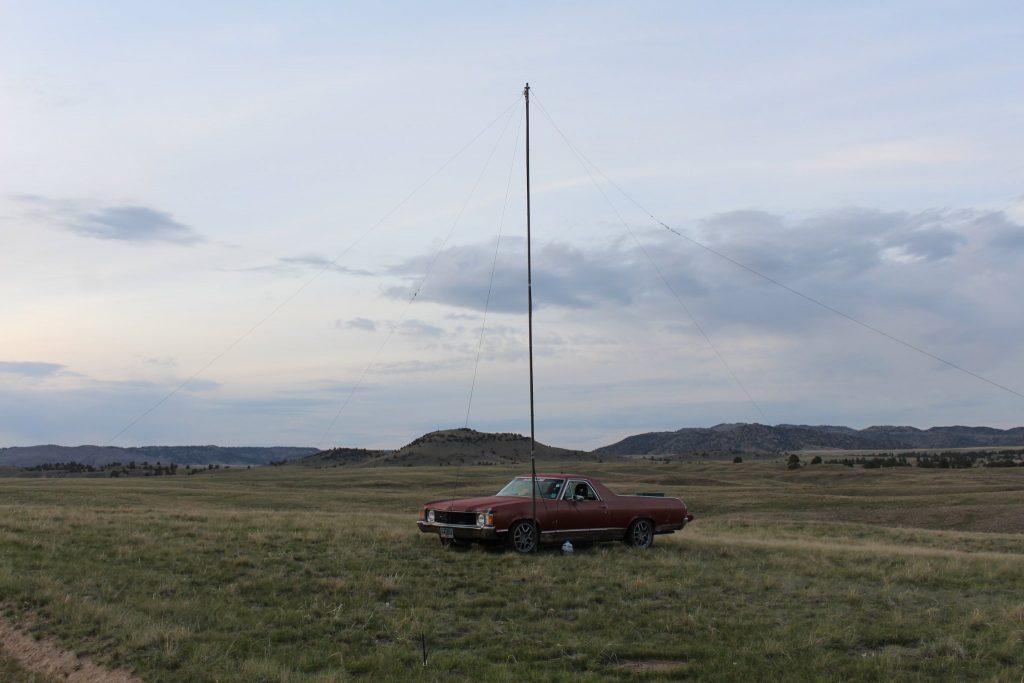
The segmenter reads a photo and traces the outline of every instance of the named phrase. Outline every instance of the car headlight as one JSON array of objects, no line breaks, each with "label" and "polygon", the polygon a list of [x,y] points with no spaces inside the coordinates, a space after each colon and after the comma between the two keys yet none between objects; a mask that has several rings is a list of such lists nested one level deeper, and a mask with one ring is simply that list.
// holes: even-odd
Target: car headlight
[{"label": "car headlight", "polygon": [[434,523],[435,519],[435,514],[434,510],[428,510],[427,515],[427,522],[430,523]]},{"label": "car headlight", "polygon": [[487,514],[482,512],[477,514],[476,521],[477,526],[481,527],[485,525],[487,521]]}]

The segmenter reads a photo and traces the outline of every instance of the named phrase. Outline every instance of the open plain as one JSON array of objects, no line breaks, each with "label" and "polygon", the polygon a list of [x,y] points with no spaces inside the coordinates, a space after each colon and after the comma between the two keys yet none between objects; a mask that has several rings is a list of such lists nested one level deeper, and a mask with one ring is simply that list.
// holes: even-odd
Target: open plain
[{"label": "open plain", "polygon": [[[1024,667],[1024,469],[929,470],[916,468],[873,470],[821,464],[791,471],[779,463],[609,463],[572,466],[601,478],[615,491],[658,490],[684,498],[697,518],[684,532],[658,538],[646,553],[611,543],[566,555],[552,549],[531,557],[482,550],[448,551],[414,525],[420,503],[454,494],[492,493],[519,470],[493,467],[330,468],[271,467],[171,477],[92,479],[0,478],[0,600],[6,625],[108,668],[134,673],[145,681],[332,681],[372,677],[379,680],[604,680],[616,678],[731,680],[1023,680]],[[0,674],[11,680],[55,680],[1,647]]]}]

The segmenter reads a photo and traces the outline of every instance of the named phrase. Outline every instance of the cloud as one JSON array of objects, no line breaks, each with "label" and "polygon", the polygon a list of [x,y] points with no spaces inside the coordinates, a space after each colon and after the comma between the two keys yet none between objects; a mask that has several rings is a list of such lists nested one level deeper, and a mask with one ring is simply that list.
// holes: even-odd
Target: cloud
[{"label": "cloud", "polygon": [[992,241],[992,245],[998,248],[1003,248],[1017,250],[1024,248],[1024,227],[1019,227],[1012,229],[1008,229],[994,236]]},{"label": "cloud", "polygon": [[[576,309],[588,309],[610,304],[627,305],[633,302],[639,291],[637,281],[650,281],[651,273],[641,263],[642,255],[637,251],[614,244],[603,249],[585,249],[561,243],[549,243],[535,249],[533,278],[534,308],[557,306]],[[450,247],[439,254],[438,264],[416,298],[468,309],[508,312],[525,312],[527,302],[525,241],[518,239],[503,239],[503,251],[494,267],[489,303],[487,296],[495,247],[485,244]],[[390,273],[408,279],[411,285],[418,281],[429,265],[430,256],[410,259],[389,269]],[[394,286],[385,289],[385,295],[399,300],[409,298],[409,286]],[[689,287],[697,286],[683,270],[677,279]]]},{"label": "cloud", "polygon": [[222,385],[218,382],[211,380],[199,378],[188,380],[188,382],[183,387],[186,391],[195,392],[205,392],[214,390],[220,388]]},{"label": "cloud", "polygon": [[302,255],[304,256],[286,257],[282,257],[278,259],[279,265],[290,268],[302,268],[318,270],[328,270],[339,273],[356,275],[369,276],[376,275],[372,271],[361,269],[343,266],[334,261],[318,255]]},{"label": "cloud", "polygon": [[967,239],[962,235],[946,229],[927,229],[921,230],[886,241],[892,251],[882,252],[892,257],[894,253],[904,257],[929,261],[941,260],[952,256],[959,247],[967,243]]},{"label": "cloud", "polygon": [[15,375],[35,378],[50,377],[63,373],[65,369],[64,365],[60,364],[44,362],[4,361],[0,361],[0,374]]},{"label": "cloud", "polygon": [[85,237],[139,244],[164,243],[187,246],[202,242],[203,238],[190,227],[174,220],[170,214],[150,207],[135,205],[113,206],[95,206],[67,200],[61,200],[30,194],[12,195],[15,200],[31,207],[34,215],[54,223],[64,229]]},{"label": "cloud", "polygon": [[[988,420],[979,408],[955,406],[930,414],[936,396],[961,395],[983,407],[990,388],[935,363],[826,311],[665,230],[638,232],[644,249],[627,240],[579,244],[543,243],[535,245],[534,297],[543,313],[535,322],[535,353],[543,390],[538,393],[558,420],[600,420],[624,407],[619,422],[674,429],[682,419],[708,423],[758,418],[663,282],[662,275],[688,307],[772,421],[832,421],[865,424],[885,420]],[[1005,212],[965,209],[894,211],[844,207],[805,216],[753,210],[725,212],[673,226],[717,251],[876,327],[1016,389],[1022,384],[1013,364],[1024,321],[1015,315],[1017,292],[1024,288],[1024,225]],[[433,402],[417,416],[411,392],[430,390],[459,404],[471,377],[478,349],[482,351],[474,415],[498,424],[525,377],[525,258],[523,241],[508,237],[499,254],[489,310],[515,314],[488,316],[482,347],[479,334],[495,243],[465,244],[444,250],[411,310],[417,318],[399,323],[385,362],[373,364],[366,376],[377,383],[348,405],[343,421],[367,430],[385,412],[403,429],[421,419],[435,426],[465,409],[448,410]],[[252,431],[276,439],[271,427],[303,444],[322,433],[350,393],[364,363],[353,356],[353,365],[333,381],[251,390],[200,383],[180,393],[130,434],[131,439],[163,439],[184,423],[205,425],[190,434],[218,434],[229,416],[239,427],[227,437],[243,443]],[[99,423],[106,439],[143,405],[153,405],[174,382],[168,376],[147,385],[72,379],[61,364],[0,362],[0,372],[44,379],[6,382],[28,386],[40,406],[44,389],[66,403],[83,435]],[[381,270],[386,291],[407,301],[433,255],[406,259]],[[335,327],[374,332],[391,328],[384,320],[342,316]],[[118,412],[101,423],[87,398],[97,396]],[[65,432],[40,413],[33,435]],[[22,435],[22,421],[0,415],[0,428]],[[311,268],[326,261],[296,256],[289,268]],[[137,357],[152,366],[174,368],[173,359]],[[991,419],[1007,425],[1015,412],[993,410]],[[11,389],[2,387],[9,407],[18,404]],[[899,413],[916,400],[916,412]]]},{"label": "cloud", "polygon": [[[999,250],[1006,250],[1015,251],[1024,248],[1024,227],[1011,219],[1012,214],[1006,214],[999,212],[994,213],[978,218],[974,221],[974,226],[981,229],[989,234],[989,245]],[[1020,220],[1024,223],[1024,212],[1021,212]]]},{"label": "cloud", "polygon": [[[336,402],[330,398],[284,397],[256,394],[239,397],[223,397],[202,393],[182,392],[134,426],[113,444],[120,446],[151,444],[214,443],[221,445],[305,445],[313,435],[322,431]],[[45,390],[13,390],[0,385],[0,443],[7,445],[106,443],[145,407],[154,405],[164,394],[164,387],[112,383],[103,385]]]},{"label": "cloud", "polygon": [[352,268],[341,265],[335,261],[319,255],[301,255],[303,256],[280,257],[272,264],[233,269],[240,272],[297,273],[301,271],[329,271],[341,274],[364,276],[373,276],[377,274],[366,269]]},{"label": "cloud", "polygon": [[[1000,255],[990,247],[992,241],[1021,230],[1001,212],[972,209],[931,209],[919,212],[887,211],[852,207],[832,210],[797,219],[774,216],[755,221],[741,212],[725,214],[699,224],[698,238],[721,253],[864,321],[906,330],[910,321],[931,317],[935,330],[975,329],[972,325],[1010,325],[1009,317],[994,311],[994,306],[1005,299],[1002,288],[992,289],[992,282],[978,279],[981,274],[1003,267],[1010,280],[1021,280],[1007,263],[995,264]],[[746,326],[791,335],[836,317],[709,253],[698,263],[696,276],[707,287],[708,295],[698,297],[695,306],[698,315],[715,323]],[[923,328],[911,335],[922,340]]]},{"label": "cloud", "polygon": [[354,329],[368,331],[375,331],[377,327],[377,323],[375,321],[365,318],[360,317],[346,321],[336,320],[336,327],[341,328]]},{"label": "cloud", "polygon": [[[1004,334],[1016,333],[1012,317],[998,312],[1013,284],[1024,285],[1011,253],[1000,254],[998,247],[1024,245],[1024,228],[999,211],[968,209],[932,209],[915,212],[846,207],[801,217],[790,217],[765,211],[741,210],[718,214],[677,228],[715,251],[862,320],[908,335],[910,321],[932,320],[928,334],[961,334],[993,324]],[[615,330],[615,320],[628,319],[637,325],[679,323],[692,334],[695,329],[677,296],[703,327],[720,337],[759,331],[791,337],[827,323],[844,325],[840,318],[675,235],[662,231],[641,233],[644,249],[624,240],[602,245],[580,247],[558,243],[539,244],[534,253],[534,308],[554,307],[583,316],[594,326]],[[462,309],[453,314],[484,310],[491,271],[494,243],[457,246],[444,250],[418,298]],[[497,260],[489,307],[491,311],[525,313],[524,241],[509,238]],[[405,299],[430,262],[420,256],[392,266],[388,272],[408,280],[410,286],[386,288],[386,295]],[[995,290],[979,275],[1000,267],[1004,286]],[[909,335],[924,342],[923,329]]]},{"label": "cloud", "polygon": [[444,335],[444,329],[419,320],[405,320],[398,327],[398,332],[404,335],[418,337],[439,338]]},{"label": "cloud", "polygon": [[791,278],[827,270],[836,275],[848,277],[862,273],[878,265],[881,260],[879,241],[886,235],[891,235],[901,219],[900,215],[859,208],[844,208],[834,210],[799,221],[787,221],[783,216],[753,211],[736,211],[719,214],[698,223],[700,237],[705,243],[752,268],[766,274]]},{"label": "cloud", "polygon": [[463,358],[450,358],[441,360],[430,361],[417,360],[375,364],[371,369],[372,373],[380,375],[425,373],[458,370],[467,368],[472,360]]},{"label": "cloud", "polygon": [[302,382],[296,388],[278,389],[273,393],[283,396],[290,396],[297,395],[304,396],[325,394],[346,396],[353,393],[373,391],[377,389],[375,385],[367,384],[366,382],[358,383],[351,381],[342,381],[331,379],[321,379]]},{"label": "cloud", "polygon": [[67,228],[83,236],[137,243],[146,243],[159,242],[188,245],[201,241],[200,237],[189,227],[173,220],[171,216],[164,212],[141,206],[120,206],[100,209],[96,211],[80,215],[76,220],[67,224]]}]

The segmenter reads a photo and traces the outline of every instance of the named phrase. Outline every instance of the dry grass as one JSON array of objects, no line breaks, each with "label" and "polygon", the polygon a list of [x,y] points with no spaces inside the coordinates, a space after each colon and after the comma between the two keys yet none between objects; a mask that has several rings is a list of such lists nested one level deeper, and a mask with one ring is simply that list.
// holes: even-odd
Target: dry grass
[{"label": "dry grass", "polygon": [[[620,492],[656,489],[683,496],[699,519],[682,533],[660,538],[648,553],[611,544],[565,556],[553,551],[525,557],[479,550],[447,552],[412,524],[419,502],[452,494],[455,468],[405,468],[368,470],[280,468],[147,480],[0,480],[0,600],[8,606],[6,618],[109,666],[135,670],[146,680],[296,681],[353,679],[460,680],[659,678],[818,680],[968,678],[1020,681],[1024,662],[1024,540],[1010,512],[1024,509],[1024,471],[859,470],[825,466],[790,472],[777,463],[616,463],[587,467]],[[495,491],[514,471],[482,466],[460,470],[458,496]],[[422,664],[422,638],[426,638],[428,661]]]}]

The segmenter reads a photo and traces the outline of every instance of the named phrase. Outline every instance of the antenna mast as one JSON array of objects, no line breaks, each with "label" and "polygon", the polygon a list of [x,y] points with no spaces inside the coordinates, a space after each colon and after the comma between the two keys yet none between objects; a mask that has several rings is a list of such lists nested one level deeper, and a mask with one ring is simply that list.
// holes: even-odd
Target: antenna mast
[{"label": "antenna mast", "polygon": [[537,486],[535,455],[534,382],[532,316],[532,264],[531,241],[530,160],[530,132],[529,99],[530,87],[526,82],[523,93],[525,101],[525,138],[526,196],[527,255],[528,277],[528,319],[530,407],[531,485],[532,513],[534,532],[534,551],[539,547],[539,528],[537,522],[536,494]]}]

